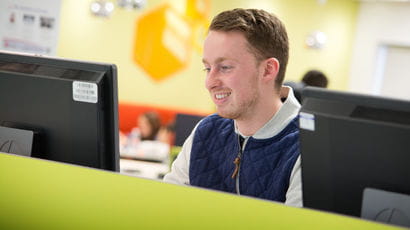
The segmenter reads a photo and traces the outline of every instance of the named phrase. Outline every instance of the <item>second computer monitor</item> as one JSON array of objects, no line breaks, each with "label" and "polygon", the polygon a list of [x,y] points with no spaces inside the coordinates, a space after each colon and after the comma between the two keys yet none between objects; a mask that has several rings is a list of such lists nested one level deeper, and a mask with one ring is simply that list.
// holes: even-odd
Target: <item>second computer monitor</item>
[{"label": "second computer monitor", "polygon": [[360,217],[364,189],[368,188],[408,195],[410,194],[410,101],[406,101],[380,97],[315,88],[307,88],[302,93],[303,104],[300,115],[300,130],[303,196],[304,207],[312,208]]}]

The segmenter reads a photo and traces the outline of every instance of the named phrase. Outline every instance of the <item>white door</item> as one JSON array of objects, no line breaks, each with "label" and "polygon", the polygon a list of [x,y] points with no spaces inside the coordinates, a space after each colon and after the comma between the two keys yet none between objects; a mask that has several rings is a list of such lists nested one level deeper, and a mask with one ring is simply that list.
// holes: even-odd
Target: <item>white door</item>
[{"label": "white door", "polygon": [[410,100],[410,46],[390,46],[384,45],[379,48],[378,57],[378,61],[376,69],[374,85],[374,93],[384,96],[392,97],[406,100]]}]

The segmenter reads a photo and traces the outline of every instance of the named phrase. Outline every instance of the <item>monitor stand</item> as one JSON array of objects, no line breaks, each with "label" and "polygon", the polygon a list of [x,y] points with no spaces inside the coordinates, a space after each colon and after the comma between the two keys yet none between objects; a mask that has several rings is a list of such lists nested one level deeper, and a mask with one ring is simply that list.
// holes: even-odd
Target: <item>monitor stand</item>
[{"label": "monitor stand", "polygon": [[33,131],[13,128],[8,127],[0,126],[0,152],[11,153],[19,155],[27,156],[31,156],[32,150],[34,133]]},{"label": "monitor stand", "polygon": [[361,217],[365,219],[401,226],[410,227],[410,195],[407,195],[391,192],[370,188],[365,188],[363,195],[363,200],[362,204]]}]

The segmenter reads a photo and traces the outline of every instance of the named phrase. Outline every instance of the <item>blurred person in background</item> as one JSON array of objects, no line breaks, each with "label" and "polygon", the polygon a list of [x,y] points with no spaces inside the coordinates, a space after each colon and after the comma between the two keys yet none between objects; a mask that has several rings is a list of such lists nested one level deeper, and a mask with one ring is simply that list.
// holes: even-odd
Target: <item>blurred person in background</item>
[{"label": "blurred person in background", "polygon": [[170,140],[169,142],[170,135],[168,130],[166,127],[162,127],[160,118],[157,112],[152,111],[141,114],[137,119],[137,126],[132,129],[130,133],[126,134],[120,132],[120,152],[122,157],[134,157],[144,159],[161,160],[166,160],[169,158]]},{"label": "blurred person in background", "polygon": [[284,83],[284,85],[290,86],[294,91],[295,97],[299,100],[297,101],[301,102],[301,92],[305,87],[310,86],[316,87],[327,88],[328,86],[328,79],[326,75],[321,71],[314,69],[307,71],[303,76],[300,82],[295,82],[289,81]]}]

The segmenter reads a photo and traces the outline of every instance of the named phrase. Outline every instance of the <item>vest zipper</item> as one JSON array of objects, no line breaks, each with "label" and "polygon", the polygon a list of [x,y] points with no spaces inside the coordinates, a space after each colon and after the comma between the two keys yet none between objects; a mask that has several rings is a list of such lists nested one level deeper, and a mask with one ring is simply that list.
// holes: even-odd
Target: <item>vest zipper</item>
[{"label": "vest zipper", "polygon": [[[234,160],[233,163],[235,164],[235,168],[233,173],[231,177],[233,179],[235,179],[235,184],[236,192],[239,196],[240,195],[239,182],[239,176],[241,160],[243,152],[245,139],[239,135],[238,136],[238,142],[239,150],[237,156]],[[241,137],[242,138],[242,142],[241,139]]]}]

